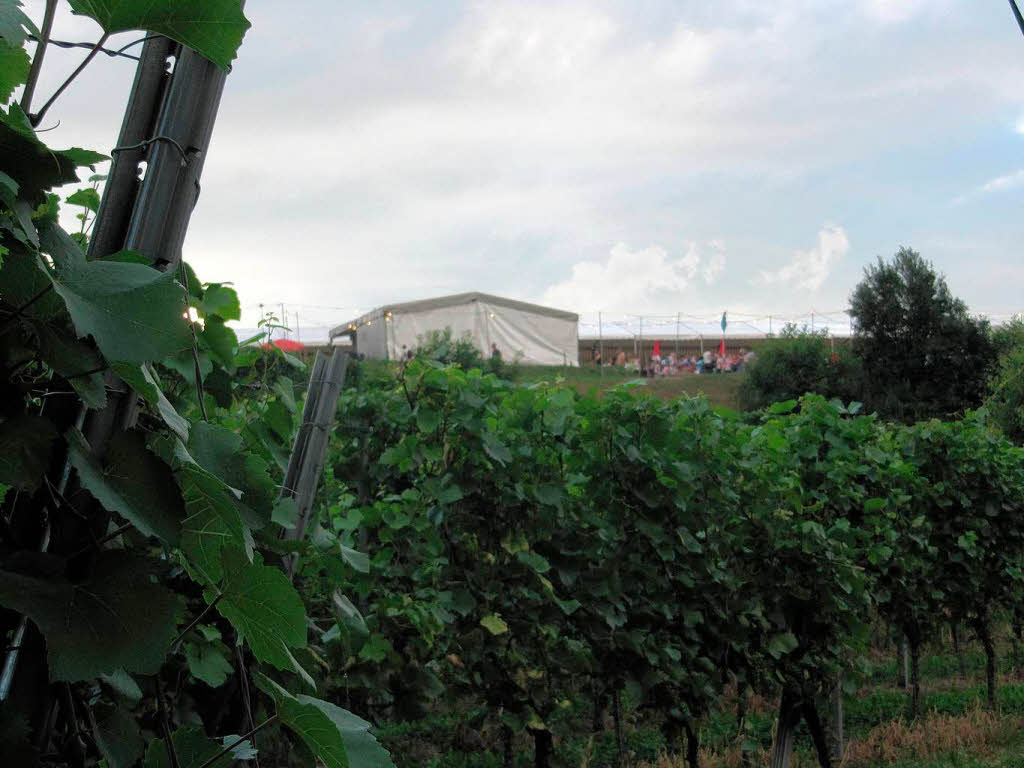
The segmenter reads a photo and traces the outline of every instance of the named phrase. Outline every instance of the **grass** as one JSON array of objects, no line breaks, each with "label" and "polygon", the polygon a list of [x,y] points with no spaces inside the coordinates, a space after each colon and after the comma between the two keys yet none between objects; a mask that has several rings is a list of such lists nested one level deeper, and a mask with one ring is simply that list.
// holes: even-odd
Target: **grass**
[{"label": "grass", "polygon": [[593,394],[598,395],[614,386],[634,382],[643,387],[659,398],[669,399],[683,395],[706,395],[715,406],[737,409],[737,394],[742,375],[735,373],[701,375],[686,373],[670,377],[642,378],[636,372],[608,366],[601,368],[586,366],[565,368],[556,366],[518,365],[516,380],[524,383],[543,382],[561,382],[575,389],[581,394]]}]

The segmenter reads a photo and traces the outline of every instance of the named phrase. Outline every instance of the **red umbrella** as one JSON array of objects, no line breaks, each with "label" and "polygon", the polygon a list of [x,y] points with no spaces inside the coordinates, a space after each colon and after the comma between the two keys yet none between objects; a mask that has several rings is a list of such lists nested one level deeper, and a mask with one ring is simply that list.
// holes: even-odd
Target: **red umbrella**
[{"label": "red umbrella", "polygon": [[653,343],[653,357],[660,357],[660,340],[655,340]]},{"label": "red umbrella", "polygon": [[284,352],[295,352],[304,350],[306,346],[299,342],[294,340],[281,338],[283,339],[275,339],[272,344]]}]

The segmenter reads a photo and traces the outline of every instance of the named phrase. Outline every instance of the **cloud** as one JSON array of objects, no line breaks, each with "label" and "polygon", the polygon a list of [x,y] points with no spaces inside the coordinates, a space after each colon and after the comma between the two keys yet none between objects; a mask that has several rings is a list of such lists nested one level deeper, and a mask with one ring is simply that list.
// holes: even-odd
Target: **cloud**
[{"label": "cloud", "polygon": [[[948,275],[960,261],[992,251],[1019,259],[1021,222],[983,220],[981,206],[948,217],[948,200],[979,183],[971,169],[996,167],[988,131],[1024,130],[1024,64],[1002,8],[972,0],[720,0],[714,3],[680,3],[673,0],[469,0],[449,4],[309,2],[247,4],[253,22],[227,84],[184,252],[205,280],[234,280],[246,306],[262,301],[365,306],[473,289],[532,299],[573,279],[573,265],[590,264],[609,280],[610,245],[619,242],[661,245],[667,256],[642,262],[663,288],[630,292],[625,311],[643,311],[642,302],[663,301],[674,314],[680,290],[694,303],[734,308],[746,301],[785,305],[799,298],[779,279],[765,297],[751,297],[748,276],[783,272],[794,251],[777,243],[798,243],[829,217],[840,217],[864,253],[888,253],[904,240],[971,235],[980,244],[968,252],[928,254]],[[131,61],[98,58],[56,104],[48,144],[109,150],[116,139],[133,72]],[[81,51],[51,50],[37,91],[44,99],[81,60]],[[72,40],[95,38],[95,23],[61,9],[53,37]],[[615,302],[619,287],[613,281],[569,297],[585,310]],[[826,288],[842,299],[860,267],[850,259],[832,272]],[[1006,282],[978,300],[1010,307],[1019,297]],[[721,234],[729,242],[727,275],[726,254],[708,241]],[[32,16],[40,21],[44,0],[28,0]]]},{"label": "cloud", "polygon": [[985,192],[1002,191],[1019,187],[1024,186],[1024,168],[1013,173],[1005,175],[995,178],[984,184],[979,188],[978,192]]},{"label": "cloud", "polygon": [[1024,186],[1024,168],[1015,172],[994,178],[976,188],[970,192],[964,194],[957,197],[952,201],[954,205],[960,205],[977,196],[995,192],[1000,192],[1015,189]]},{"label": "cloud", "polygon": [[826,225],[819,231],[817,247],[807,251],[798,251],[789,264],[775,271],[761,271],[756,282],[771,285],[783,285],[800,290],[814,292],[821,288],[831,271],[849,250],[850,242],[844,229],[839,226]]},{"label": "cloud", "polygon": [[676,311],[682,302],[682,297],[691,295],[699,276],[709,285],[723,272],[725,264],[724,248],[718,240],[707,243],[713,253],[705,260],[697,243],[690,243],[682,256],[673,257],[662,247],[656,245],[634,251],[624,243],[615,244],[606,261],[584,261],[573,264],[570,278],[550,287],[543,293],[542,303],[581,312],[588,312],[603,309],[627,312]]},{"label": "cloud", "polygon": [[703,278],[707,285],[711,285],[715,283],[718,277],[724,270],[725,266],[724,244],[719,238],[708,242],[708,247],[712,249],[712,253],[702,270]]},{"label": "cloud", "polygon": [[896,23],[906,21],[926,8],[926,4],[931,0],[865,0],[863,4],[864,10],[869,17],[877,21],[885,23]]}]

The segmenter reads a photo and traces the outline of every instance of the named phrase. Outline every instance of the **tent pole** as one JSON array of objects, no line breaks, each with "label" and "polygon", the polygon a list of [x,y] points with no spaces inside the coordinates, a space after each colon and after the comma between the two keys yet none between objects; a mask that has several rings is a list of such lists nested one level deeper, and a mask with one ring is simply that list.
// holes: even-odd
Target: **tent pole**
[{"label": "tent pole", "polygon": [[643,335],[643,317],[640,315],[639,324],[639,362],[641,371],[645,368],[644,358]]}]

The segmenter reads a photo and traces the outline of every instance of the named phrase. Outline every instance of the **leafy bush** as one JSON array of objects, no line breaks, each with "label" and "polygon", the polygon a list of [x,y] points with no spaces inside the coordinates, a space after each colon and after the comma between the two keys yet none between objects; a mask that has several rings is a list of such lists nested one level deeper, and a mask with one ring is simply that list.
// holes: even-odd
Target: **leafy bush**
[{"label": "leafy bush", "polygon": [[470,332],[466,332],[457,339],[453,339],[453,332],[449,326],[442,330],[431,330],[418,337],[414,356],[420,359],[431,360],[446,365],[453,365],[463,370],[479,369],[507,380],[515,379],[517,368],[515,361],[505,361],[502,356],[490,355],[485,359],[474,343]]},{"label": "leafy bush", "polygon": [[741,407],[748,410],[763,408],[771,404],[798,398],[805,394],[812,393],[849,402],[862,399],[862,373],[859,359],[854,356],[846,343],[837,343],[828,337],[826,331],[814,332],[790,324],[786,326],[778,338],[765,343],[758,351],[740,384],[739,397]]},{"label": "leafy bush", "polygon": [[986,405],[994,420],[1009,438],[1019,444],[1024,444],[1024,320],[1018,319],[997,329],[993,334],[994,343],[1000,354],[997,369],[989,384],[990,390]]}]

